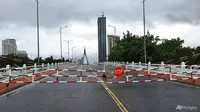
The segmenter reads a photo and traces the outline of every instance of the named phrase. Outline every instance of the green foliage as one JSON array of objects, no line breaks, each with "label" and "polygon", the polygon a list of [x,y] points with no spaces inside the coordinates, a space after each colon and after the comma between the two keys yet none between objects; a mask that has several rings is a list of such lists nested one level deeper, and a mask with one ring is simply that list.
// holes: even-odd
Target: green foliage
[{"label": "green foliage", "polygon": [[[149,61],[153,63],[159,63],[162,61],[166,63],[170,63],[179,64],[183,61],[184,61],[188,64],[196,64],[200,62],[200,55],[197,54],[200,53],[200,45],[196,48],[187,47],[183,47],[184,40],[183,40],[178,37],[179,38],[165,39],[161,39],[157,36],[155,36],[147,32],[147,35],[145,36],[146,40],[147,56],[147,62]],[[128,31],[126,33],[122,33],[124,34],[122,39],[116,42],[117,44],[112,50],[112,51],[109,56],[109,61],[124,61],[133,62],[131,61],[140,62],[138,61],[144,62],[144,36],[133,35],[133,34]]]},{"label": "green foliage", "polygon": [[32,60],[27,57],[20,57],[13,54],[8,54],[10,55],[4,55],[0,56],[0,67],[6,67],[7,64],[8,66],[8,64],[12,66],[13,67],[22,66],[24,64],[28,65],[26,66],[33,65],[34,64],[33,60]]},{"label": "green foliage", "polygon": [[[61,59],[54,59],[53,56],[49,56],[51,57],[48,57],[44,59],[43,60],[40,56],[40,65],[42,63],[46,64],[49,63],[53,63],[64,62],[65,61],[64,57],[61,61]],[[36,64],[38,62],[38,58],[35,58],[34,61]]]},{"label": "green foliage", "polygon": [[[38,58],[36,58],[33,60],[32,60],[28,57],[20,57],[16,55],[12,54],[8,54],[10,55],[4,55],[0,56],[0,67],[7,67],[5,66],[9,64],[10,65],[12,66],[10,67],[22,67],[24,63],[25,64],[28,66],[32,66],[35,64],[33,63],[38,63]],[[48,57],[44,59],[42,59],[42,57],[39,58],[40,62],[40,64],[45,63],[45,64],[50,63],[50,64],[53,63],[63,62],[65,60],[63,57],[63,60],[59,59],[54,59],[53,56],[49,56],[51,57]]]}]

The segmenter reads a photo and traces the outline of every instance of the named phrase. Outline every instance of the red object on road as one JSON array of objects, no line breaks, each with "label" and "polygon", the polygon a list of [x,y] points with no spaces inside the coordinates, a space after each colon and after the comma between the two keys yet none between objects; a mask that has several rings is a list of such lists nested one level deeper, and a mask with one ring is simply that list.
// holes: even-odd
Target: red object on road
[{"label": "red object on road", "polygon": [[114,73],[116,77],[120,77],[124,74],[124,70],[121,66],[117,66],[116,68],[115,66]]},{"label": "red object on road", "polygon": [[59,67],[57,65],[56,70],[57,71],[59,71]]}]

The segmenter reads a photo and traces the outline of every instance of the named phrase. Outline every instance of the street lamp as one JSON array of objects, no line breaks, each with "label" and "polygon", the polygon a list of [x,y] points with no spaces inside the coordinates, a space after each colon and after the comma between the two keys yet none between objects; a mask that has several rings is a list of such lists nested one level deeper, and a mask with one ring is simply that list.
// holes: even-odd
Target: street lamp
[{"label": "street lamp", "polygon": [[38,58],[38,66],[40,63],[40,54],[39,49],[40,51],[39,40],[39,1],[37,0],[35,0],[37,4],[37,44]]},{"label": "street lamp", "polygon": [[62,52],[62,29],[66,28],[68,26],[63,26],[65,27],[60,27],[60,47],[61,57],[61,61],[63,59]]},{"label": "street lamp", "polygon": [[97,54],[93,53],[94,57],[94,64],[96,60],[95,59],[95,55]]},{"label": "street lamp", "polygon": [[73,58],[73,49],[77,46],[73,46],[72,49],[72,63],[74,59]]},{"label": "street lamp", "polygon": [[144,53],[145,63],[146,65],[146,60],[147,62],[146,57],[146,36],[145,38],[146,33],[145,22],[145,1],[147,0],[143,0],[142,4],[143,2],[143,23],[144,27],[143,25],[144,29]]},{"label": "street lamp", "polygon": [[114,26],[108,25],[108,26],[113,28],[114,30],[114,35],[116,35],[116,27]]},{"label": "street lamp", "polygon": [[63,40],[68,43],[68,61],[69,59],[69,43],[74,40]]}]

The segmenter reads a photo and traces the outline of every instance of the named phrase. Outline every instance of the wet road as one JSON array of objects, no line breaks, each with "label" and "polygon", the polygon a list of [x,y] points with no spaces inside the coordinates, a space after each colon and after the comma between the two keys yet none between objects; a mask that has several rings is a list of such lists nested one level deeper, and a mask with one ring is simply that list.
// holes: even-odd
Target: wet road
[{"label": "wet road", "polygon": [[[78,83],[74,84],[34,84],[8,97],[0,98],[0,111],[5,112],[121,112],[120,108],[117,105],[108,93],[100,83],[94,83],[90,84],[84,83]],[[122,104],[126,107],[129,112],[200,112],[200,88],[193,88],[189,86],[168,82],[155,82],[153,83],[145,83],[123,84],[107,84],[111,91],[118,97]],[[193,106],[198,108],[191,110],[187,109],[176,110],[178,105],[187,106]],[[59,74],[79,75],[79,72],[63,72]],[[94,69],[103,69],[103,66],[90,66]],[[62,80],[77,80],[80,78],[67,79],[60,79]],[[112,67],[107,67],[106,71],[112,71]],[[77,66],[71,69],[80,69],[80,66]],[[88,67],[83,65],[83,69],[91,69]],[[86,75],[93,73],[84,73]],[[50,80],[49,78],[45,80]],[[91,80],[95,80],[94,78]]]}]

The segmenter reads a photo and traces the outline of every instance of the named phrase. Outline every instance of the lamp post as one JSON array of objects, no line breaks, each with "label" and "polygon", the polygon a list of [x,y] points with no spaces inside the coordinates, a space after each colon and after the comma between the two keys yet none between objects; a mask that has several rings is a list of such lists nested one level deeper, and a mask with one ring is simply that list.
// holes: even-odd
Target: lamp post
[{"label": "lamp post", "polygon": [[69,59],[69,43],[73,41],[74,40],[63,40],[68,43],[68,61]]},{"label": "lamp post", "polygon": [[145,1],[147,0],[143,0],[142,4],[143,2],[143,21],[144,35],[144,53],[145,65],[147,60],[146,57],[146,36],[145,38],[146,33],[145,20]]},{"label": "lamp post", "polygon": [[40,54],[39,50],[40,52],[39,39],[39,1],[37,0],[35,0],[37,4],[37,50],[38,54],[37,52],[38,56],[38,60],[37,58],[38,62],[38,66],[40,63]]},{"label": "lamp post", "polygon": [[95,53],[93,53],[94,57],[94,65],[95,63]]},{"label": "lamp post", "polygon": [[73,46],[75,47],[72,47],[72,64],[74,59],[73,56],[73,49],[77,46]]},{"label": "lamp post", "polygon": [[68,26],[63,26],[65,27],[60,27],[60,47],[61,57],[61,61],[63,59],[62,52],[62,29],[66,28]]},{"label": "lamp post", "polygon": [[116,27],[111,25],[108,25],[108,26],[113,28],[114,30],[114,35],[116,35]]}]

